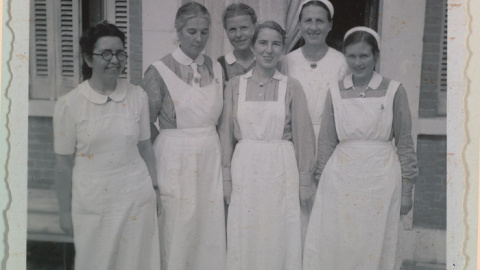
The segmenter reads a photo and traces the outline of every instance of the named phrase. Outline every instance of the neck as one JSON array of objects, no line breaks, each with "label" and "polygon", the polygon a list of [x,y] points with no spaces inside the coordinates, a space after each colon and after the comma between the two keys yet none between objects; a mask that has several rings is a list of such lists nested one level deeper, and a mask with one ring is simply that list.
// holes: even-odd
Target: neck
[{"label": "neck", "polygon": [[239,50],[235,49],[233,52],[237,60],[250,61],[254,58],[254,55],[251,49],[249,48],[244,50]]},{"label": "neck", "polygon": [[116,89],[117,79],[116,77],[112,78],[100,78],[92,73],[92,77],[88,80],[90,86],[98,93],[104,95],[109,95]]},{"label": "neck", "polygon": [[252,74],[252,76],[259,82],[263,82],[269,80],[274,77],[275,72],[275,68],[271,69],[265,69],[259,66],[257,66],[253,69]]},{"label": "neck", "polygon": [[355,77],[357,76],[353,75],[353,82],[354,86],[360,87],[368,85],[373,75],[373,73],[372,71],[369,75],[362,77]]},{"label": "neck", "polygon": [[327,43],[324,43],[320,44],[305,44],[302,48],[302,52],[304,56],[307,60],[313,61],[315,62],[320,60],[325,56],[327,52],[329,47],[325,44]]}]

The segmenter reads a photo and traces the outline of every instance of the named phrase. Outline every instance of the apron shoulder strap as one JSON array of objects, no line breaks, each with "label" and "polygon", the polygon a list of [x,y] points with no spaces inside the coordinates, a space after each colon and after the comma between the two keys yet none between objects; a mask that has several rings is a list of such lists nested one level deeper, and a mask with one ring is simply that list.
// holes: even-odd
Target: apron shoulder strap
[{"label": "apron shoulder strap", "polygon": [[225,81],[228,81],[229,79],[227,71],[226,64],[225,56],[220,56],[217,60],[220,64],[223,69],[225,78]]},{"label": "apron shoulder strap", "polygon": [[391,80],[387,89],[387,91],[385,95],[385,101],[389,106],[393,104],[394,97],[396,93],[396,92],[399,87],[401,83],[397,81],[393,80]]}]

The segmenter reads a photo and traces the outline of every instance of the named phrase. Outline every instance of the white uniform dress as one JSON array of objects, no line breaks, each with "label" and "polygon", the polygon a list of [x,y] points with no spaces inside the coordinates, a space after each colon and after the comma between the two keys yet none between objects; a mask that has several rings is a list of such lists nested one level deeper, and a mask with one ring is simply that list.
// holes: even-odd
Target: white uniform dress
[{"label": "white uniform dress", "polygon": [[108,98],[95,92],[86,81],[57,101],[54,118],[55,153],[64,155],[75,154],[75,164],[73,169],[72,206],[74,241],[76,251],[75,270],[87,269],[114,270],[148,269],[155,270],[160,269],[160,259],[155,194],[147,167],[138,150],[137,143],[150,138],[148,103],[147,96],[141,88],[131,85],[123,80],[118,80],[116,90]]},{"label": "white uniform dress", "polygon": [[168,67],[161,61],[157,61],[153,65],[158,71],[167,86],[175,108],[177,129],[162,129],[154,144],[154,149],[157,161],[158,182],[161,196],[163,210],[159,220],[160,240],[162,259],[162,270],[176,270],[180,269],[202,270],[225,269],[226,246],[223,186],[221,167],[220,146],[216,125],[222,110],[223,102],[223,90],[220,64],[214,63],[214,78],[210,84],[204,87],[189,85],[182,80]]},{"label": "white uniform dress", "polygon": [[339,142],[322,172],[307,232],[305,243],[303,266],[304,270],[320,269],[345,270],[343,269],[381,270],[394,269],[399,219],[400,215],[401,169],[396,149],[389,137],[391,133],[393,117],[393,102],[399,83],[391,80],[384,97],[356,98],[341,99],[338,84],[332,86],[331,91],[335,124]]},{"label": "white uniform dress", "polygon": [[228,235],[227,270],[297,270],[301,268],[300,215],[299,192],[299,174],[293,145],[291,141],[282,140],[285,122],[285,101],[287,78],[283,74],[278,87],[278,101],[246,101],[246,94],[247,78],[251,76],[251,71],[244,75],[240,76],[237,117],[242,136],[242,139],[236,145],[232,159],[231,171],[232,175],[232,193],[229,208],[227,235]]},{"label": "white uniform dress", "polygon": [[[316,62],[310,62],[304,56],[300,47],[298,49],[289,53],[285,58],[287,65],[287,75],[298,80],[302,86],[307,100],[308,109],[313,125],[315,136],[315,145],[317,145],[321,121],[325,103],[325,99],[327,94],[330,83],[336,84],[340,80],[344,78],[348,70],[348,66],[343,54],[332,48],[328,48],[328,51],[322,59]],[[312,196],[301,208],[302,234],[302,244],[304,241],[306,232],[308,225],[310,213],[312,208],[315,196]]]},{"label": "white uniform dress", "polygon": [[286,55],[287,71],[287,75],[298,80],[302,86],[306,96],[309,111],[314,129],[316,142],[318,142],[318,138],[323,110],[325,104],[325,100],[330,83],[336,84],[340,80],[344,78],[347,74],[348,68],[345,58],[342,53],[339,52],[332,48],[328,48],[328,51],[322,59],[316,62],[309,62],[304,56],[300,47]]}]

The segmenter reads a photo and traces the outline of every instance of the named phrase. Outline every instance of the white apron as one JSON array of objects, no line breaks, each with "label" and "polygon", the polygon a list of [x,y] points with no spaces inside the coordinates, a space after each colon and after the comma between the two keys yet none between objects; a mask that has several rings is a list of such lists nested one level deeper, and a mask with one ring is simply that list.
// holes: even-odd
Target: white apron
[{"label": "white apron", "polygon": [[293,144],[289,141],[282,140],[285,118],[285,99],[287,78],[283,77],[279,84],[278,101],[246,101],[246,92],[247,78],[244,74],[240,79],[237,117],[243,139],[237,143],[232,160],[232,195],[229,207],[227,236],[228,240],[227,263],[227,270],[297,270],[301,268],[300,220],[299,187],[299,177]]},{"label": "white apron", "polygon": [[369,270],[389,270],[394,268],[400,210],[401,188],[401,170],[395,148],[389,139],[393,118],[393,99],[399,83],[392,80],[385,96],[377,98],[362,98],[342,99],[337,85],[331,88],[337,134],[340,142],[327,163],[321,177],[306,236],[304,254],[303,270],[321,269],[336,270],[354,269]]},{"label": "white apron", "polygon": [[162,270],[201,270],[224,269],[226,253],[225,224],[222,176],[221,172],[220,147],[216,126],[223,104],[223,89],[221,81],[221,68],[218,63],[214,63],[214,72],[215,76],[210,84],[204,87],[194,87],[186,83],[176,76],[164,63],[160,61],[153,64],[162,76],[168,88],[175,107],[177,129],[163,129],[153,144],[157,162],[158,181],[162,203],[162,213],[159,219],[160,245],[161,250]]},{"label": "white apron", "polygon": [[139,114],[128,109],[126,113],[107,109],[120,106],[113,102],[100,105],[104,110],[97,118],[84,120],[78,125],[77,139],[81,143],[89,145],[90,154],[77,153],[73,173],[72,204],[72,215],[74,230],[74,243],[77,251],[75,259],[75,270],[89,270],[93,269],[106,270],[122,270],[141,269],[158,270],[160,265],[155,193],[152,187],[152,182],[144,160],[140,156],[137,145],[139,134]]}]

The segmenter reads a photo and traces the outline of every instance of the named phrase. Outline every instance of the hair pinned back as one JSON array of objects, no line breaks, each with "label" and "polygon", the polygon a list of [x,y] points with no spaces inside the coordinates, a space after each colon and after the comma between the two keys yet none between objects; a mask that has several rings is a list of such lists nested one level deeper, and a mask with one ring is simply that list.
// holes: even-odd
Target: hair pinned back
[{"label": "hair pinned back", "polygon": [[[114,37],[118,37],[122,42],[124,46],[126,37],[124,33],[116,26],[110,23],[106,20],[103,20],[94,27],[90,27],[85,30],[82,35],[79,42],[81,50],[83,56],[92,54],[96,43],[101,37],[108,37],[106,36]],[[92,75],[92,70],[87,64],[83,59],[82,70],[83,80],[89,79]]]},{"label": "hair pinned back", "polygon": [[286,36],[286,32],[277,22],[273,21],[264,21],[266,22],[262,22],[256,25],[252,39],[252,45],[255,44],[256,41],[258,37],[259,32],[264,29],[271,29],[276,31],[281,35],[282,39],[282,43],[285,44]]},{"label": "hair pinned back", "polygon": [[248,5],[241,3],[235,3],[230,5],[229,5],[223,13],[222,15],[223,25],[224,29],[227,30],[227,26],[226,23],[229,18],[233,18],[233,17],[245,15],[246,16],[250,16],[252,23],[255,25],[257,21],[257,17],[255,12],[253,8]]},{"label": "hair pinned back", "polygon": [[207,9],[202,5],[196,2],[189,2],[189,3],[182,5],[177,11],[174,25],[177,31],[177,32],[181,31],[189,19],[198,17],[207,19],[209,26],[211,23],[211,18],[209,13]]},{"label": "hair pinned back", "polygon": [[300,6],[300,10],[298,16],[300,22],[302,18],[302,13],[305,7],[312,6],[318,6],[323,8],[327,11],[328,15],[328,21],[331,22],[333,18],[334,12],[334,8],[330,1],[326,0],[306,0],[302,2]]},{"label": "hair pinned back", "polygon": [[345,49],[348,45],[364,42],[368,44],[372,47],[372,52],[377,55],[380,51],[380,37],[377,32],[368,27],[358,26],[360,27],[355,27],[349,30],[344,36],[343,51],[345,54]]}]

